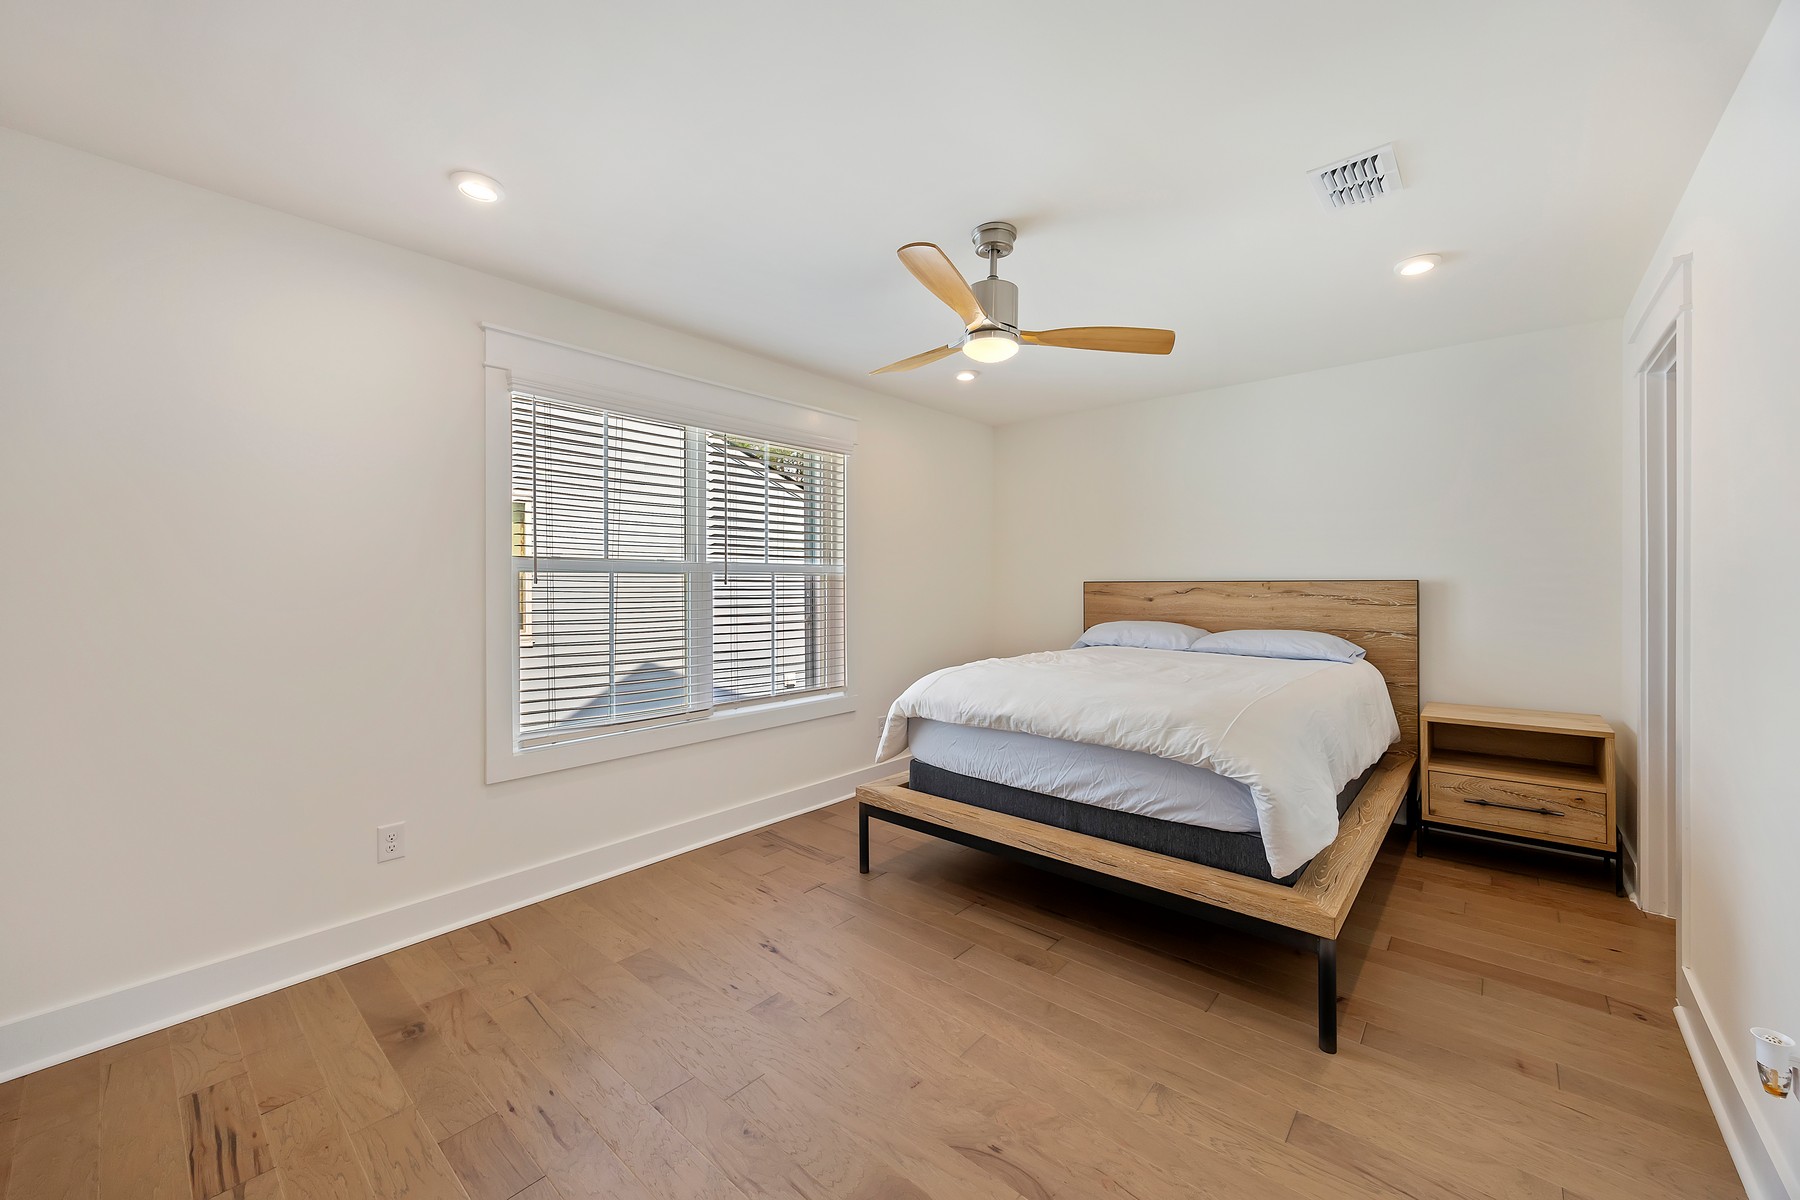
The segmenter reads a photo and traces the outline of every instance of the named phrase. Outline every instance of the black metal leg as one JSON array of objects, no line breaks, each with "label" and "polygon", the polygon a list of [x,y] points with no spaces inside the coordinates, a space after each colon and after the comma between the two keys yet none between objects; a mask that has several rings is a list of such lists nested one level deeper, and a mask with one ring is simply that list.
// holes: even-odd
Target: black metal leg
[{"label": "black metal leg", "polygon": [[1324,1053],[1335,1054],[1337,1049],[1337,993],[1335,940],[1321,937],[1317,939],[1318,1020],[1319,1032],[1319,1047]]},{"label": "black metal leg", "polygon": [[1611,856],[1614,875],[1616,896],[1624,897],[1626,893],[1623,870],[1622,854],[1616,852]]},{"label": "black metal leg", "polygon": [[1417,857],[1423,857],[1425,850],[1426,827],[1421,823],[1417,828],[1415,845]]},{"label": "black metal leg", "polygon": [[870,873],[869,844],[869,810],[867,805],[859,803],[858,810],[859,858],[859,872],[866,875]]}]

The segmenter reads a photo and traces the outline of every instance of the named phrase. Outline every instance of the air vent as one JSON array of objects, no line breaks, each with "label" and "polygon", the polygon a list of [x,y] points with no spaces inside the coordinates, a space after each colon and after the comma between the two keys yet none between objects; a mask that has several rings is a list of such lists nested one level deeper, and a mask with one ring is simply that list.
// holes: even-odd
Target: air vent
[{"label": "air vent", "polygon": [[1310,174],[1315,191],[1324,207],[1334,209],[1374,202],[1391,193],[1402,189],[1403,185],[1392,145],[1388,145],[1314,169]]}]

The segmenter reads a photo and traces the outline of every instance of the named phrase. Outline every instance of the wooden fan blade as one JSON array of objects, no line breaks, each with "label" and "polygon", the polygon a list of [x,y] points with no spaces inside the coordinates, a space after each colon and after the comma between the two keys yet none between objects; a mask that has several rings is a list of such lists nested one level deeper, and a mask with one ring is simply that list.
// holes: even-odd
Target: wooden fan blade
[{"label": "wooden fan blade", "polygon": [[968,327],[991,323],[969,285],[941,248],[932,243],[920,242],[901,247],[896,253],[908,270],[937,297],[956,312]]},{"label": "wooden fan blade", "polygon": [[1020,340],[1026,344],[1116,352],[1147,354],[1167,354],[1171,352],[1175,341],[1174,331],[1132,327],[1071,327],[1044,331],[1020,331]]},{"label": "wooden fan blade", "polygon": [[887,365],[869,372],[870,375],[910,370],[939,360],[957,352],[958,346],[953,344],[936,348]]}]

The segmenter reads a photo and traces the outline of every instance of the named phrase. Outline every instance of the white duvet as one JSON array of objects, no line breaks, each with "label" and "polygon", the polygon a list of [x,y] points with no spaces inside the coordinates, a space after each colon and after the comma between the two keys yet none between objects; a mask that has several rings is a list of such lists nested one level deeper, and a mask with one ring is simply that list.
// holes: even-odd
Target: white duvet
[{"label": "white duvet", "polygon": [[907,749],[907,721],[914,717],[1148,753],[1212,771],[1243,783],[1251,792],[1271,871],[1278,879],[1299,868],[1333,841],[1339,828],[1335,800],[1342,788],[1376,762],[1400,732],[1381,672],[1365,661],[1335,663],[1115,647],[1091,647],[970,663],[937,671],[911,685],[890,707],[876,756],[882,761]]}]

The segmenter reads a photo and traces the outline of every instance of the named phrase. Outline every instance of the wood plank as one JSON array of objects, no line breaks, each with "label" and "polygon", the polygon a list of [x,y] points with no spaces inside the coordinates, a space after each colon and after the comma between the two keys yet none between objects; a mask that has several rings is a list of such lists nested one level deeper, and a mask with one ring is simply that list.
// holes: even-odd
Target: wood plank
[{"label": "wood plank", "polygon": [[715,1087],[727,1094],[753,1079],[729,1051],[679,1019],[678,1014],[626,970],[614,965],[601,974],[586,971],[579,977],[568,975],[538,993],[545,1004],[650,1100],[699,1074],[713,1081]]},{"label": "wood plank", "polygon": [[363,1168],[358,1163],[350,1148],[348,1133],[339,1125],[331,1133],[296,1147],[289,1160],[279,1168],[288,1200],[368,1200],[372,1197]]},{"label": "wood plank", "polygon": [[288,990],[280,990],[242,1002],[228,1009],[242,1053],[246,1055],[301,1037],[302,1031],[292,1009]]},{"label": "wood plank", "polygon": [[17,1101],[22,1092],[22,1080],[14,1080],[6,1084],[0,1084],[0,1198],[6,1195],[18,1138],[19,1124],[16,1107]]},{"label": "wood plank", "polygon": [[298,1036],[246,1055],[246,1064],[258,1110],[261,1114],[274,1111],[324,1088],[327,1082],[305,1038]]},{"label": "wood plank", "polygon": [[98,1130],[95,1125],[44,1129],[28,1137],[21,1136],[15,1150],[9,1174],[7,1200],[91,1200],[98,1195]]},{"label": "wood plank", "polygon": [[241,1072],[181,1097],[181,1111],[192,1197],[196,1200],[210,1200],[275,1167],[247,1076]]},{"label": "wood plank", "polygon": [[498,1114],[491,1113],[481,1120],[442,1141],[439,1145],[470,1200],[508,1200],[545,1175],[508,1130]]},{"label": "wood plank", "polygon": [[[950,1154],[932,1154],[928,1144],[897,1132],[894,1102],[873,1108],[845,1083],[847,1078],[867,1072],[869,1059],[858,1060],[863,1072],[840,1057],[823,1054],[815,1040],[796,1045],[758,1018],[787,1014],[778,1026],[816,1029],[804,1007],[778,997],[743,1012],[726,993],[710,991],[666,961],[657,961],[647,951],[626,961],[689,1019],[736,1047],[761,1074],[748,1085],[730,1094],[727,1106],[742,1111],[750,1103],[758,1119],[771,1122],[764,1135],[827,1190],[855,1192],[871,1187],[878,1194],[909,1194],[912,1184],[924,1184],[929,1194],[971,1195],[969,1165]],[[875,1091],[941,1112],[954,1111],[950,1106],[933,1103],[915,1076],[904,1075]],[[844,1134],[862,1138],[882,1163],[869,1162],[867,1154],[847,1154]],[[817,968],[826,966],[796,943],[801,963]],[[850,1006],[847,1001],[830,1011],[833,1018]],[[963,1182],[933,1190],[933,1181]],[[796,1074],[791,1086],[783,1081],[786,1071]]]},{"label": "wood plank", "polygon": [[374,959],[343,969],[339,974],[434,1140],[441,1141],[493,1113],[494,1106],[386,959]]},{"label": "wood plank", "polygon": [[330,1089],[345,1115],[346,1125],[353,1131],[411,1106],[404,1086],[374,1038],[340,978],[334,975],[299,984],[290,993],[295,1014],[319,1063]]},{"label": "wood plank", "polygon": [[236,1186],[212,1200],[286,1200],[287,1192],[280,1169],[276,1168]]},{"label": "wood plank", "polygon": [[388,953],[382,960],[394,971],[414,1000],[422,1002],[458,990],[463,986],[461,981],[438,954],[425,944],[419,944]]},{"label": "wood plank", "polygon": [[[648,1200],[650,1194],[589,1123],[509,1039],[488,1014],[465,1004],[458,1019],[444,1024],[484,1092],[496,1101],[496,1110],[514,1138],[567,1200]],[[432,1014],[450,997],[440,998],[425,1007]]]},{"label": "wood plank", "polygon": [[120,1060],[151,1049],[168,1047],[170,1040],[170,1030],[163,1029],[126,1040],[93,1052],[85,1057],[104,1067]]},{"label": "wood plank", "polygon": [[466,1195],[443,1152],[430,1137],[415,1111],[408,1109],[370,1123],[352,1134],[352,1143],[367,1174],[372,1194],[380,1200],[466,1200]]},{"label": "wood plank", "polygon": [[[881,1188],[877,1179],[858,1174],[861,1161],[846,1163],[834,1138],[809,1136],[816,1127],[842,1125],[844,1134],[874,1144],[904,1182],[887,1185],[909,1196],[914,1186],[931,1196],[1016,1192],[1022,1184],[1059,1195],[1128,1194],[1147,1200],[1187,1195],[1190,1191],[1131,1153],[1106,1132],[1072,1119],[1046,1098],[974,1066],[957,1053],[967,1034],[949,1034],[919,1008],[887,1007],[878,1017],[853,998],[812,1023],[801,1022],[798,1011],[782,1005],[758,1006],[757,1016],[786,1033],[794,1048],[753,1085],[727,1101],[757,1115],[785,1145],[793,1148],[810,1174],[831,1186]],[[883,1092],[895,1097],[890,1104],[871,1104],[868,1099]]]},{"label": "wood plank", "polygon": [[236,1030],[229,1012],[220,1010],[180,1024],[171,1029],[169,1047],[172,1057],[176,1095],[185,1095],[243,1073],[245,1069]]},{"label": "wood plank", "polygon": [[694,1078],[658,1098],[653,1107],[690,1142],[707,1154],[745,1195],[793,1200],[828,1194],[825,1188],[815,1179],[756,1122],[745,1118]]},{"label": "wood plank", "polygon": [[984,1038],[965,1056],[996,1075],[1028,1087],[1033,1095],[1053,1100],[1058,1109],[1093,1127],[1103,1129],[1143,1161],[1155,1164],[1163,1175],[1180,1181],[1200,1174],[1222,1189],[1228,1185],[1238,1194],[1312,1196],[1374,1199],[1385,1194],[1378,1189],[1360,1186],[1354,1176],[1333,1169],[1332,1164],[1286,1147],[1274,1138],[1249,1137],[1228,1122],[1200,1119],[1179,1137],[1144,1124],[1136,1107],[1114,1102],[1081,1084],[1080,1077],[1057,1071],[1036,1056],[991,1038]]},{"label": "wood plank", "polygon": [[1424,1200],[1470,1200],[1473,1196],[1500,1200],[1562,1200],[1562,1189],[1514,1167],[1473,1162],[1448,1147],[1395,1153],[1366,1138],[1343,1131],[1326,1119],[1301,1113],[1287,1135],[1287,1144],[1342,1166],[1389,1193]]},{"label": "wood plank", "polygon": [[664,1200],[740,1200],[741,1194],[711,1160],[684,1139],[602,1055],[593,1051],[537,997],[527,997],[494,1013],[494,1018],[507,1035],[600,1133],[645,1186]]},{"label": "wood plank", "polygon": [[176,1097],[175,1074],[167,1044],[113,1062],[107,1070],[99,1116],[99,1190],[102,1197],[142,1196],[143,1200],[180,1200],[190,1194],[182,1120]]},{"label": "wood plank", "polygon": [[87,1056],[47,1068],[25,1078],[19,1100],[20,1138],[29,1138],[56,1125],[67,1124],[91,1125],[99,1113],[106,1066],[97,1056]]},{"label": "wood plank", "polygon": [[323,1089],[264,1115],[264,1124],[273,1157],[277,1163],[287,1200],[370,1200],[366,1172],[355,1156],[339,1108],[328,1092]]},{"label": "wood plank", "polygon": [[342,1117],[335,1101],[327,1090],[320,1089],[263,1115],[263,1128],[277,1166],[289,1164],[291,1153],[316,1140],[343,1132]]},{"label": "wood plank", "polygon": [[1608,1009],[1604,992],[1567,983],[1525,970],[1504,968],[1462,955],[1398,938],[1390,940],[1390,948],[1393,952],[1448,966],[1459,967],[1480,978],[1504,980],[1563,1001],[1603,1012]]},{"label": "wood plank", "polygon": [[94,1200],[98,1193],[99,1153],[99,1124],[104,1076],[104,1065],[90,1056],[42,1070],[25,1079],[19,1094],[19,1115],[13,1124],[15,1140],[6,1193],[7,1200]]},{"label": "wood plank", "polygon": [[[21,1077],[0,1082],[0,1126],[15,1121],[19,1118],[24,1096],[26,1082],[25,1078]],[[166,1044],[166,1036],[162,1044]]]}]

